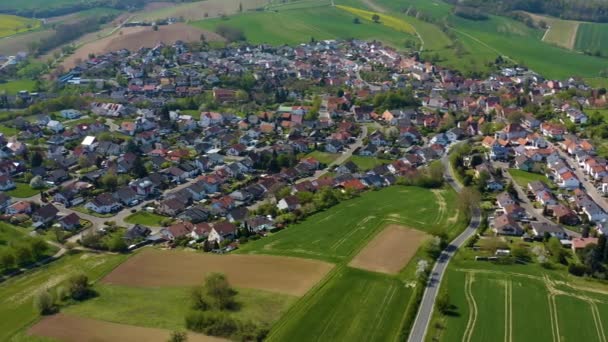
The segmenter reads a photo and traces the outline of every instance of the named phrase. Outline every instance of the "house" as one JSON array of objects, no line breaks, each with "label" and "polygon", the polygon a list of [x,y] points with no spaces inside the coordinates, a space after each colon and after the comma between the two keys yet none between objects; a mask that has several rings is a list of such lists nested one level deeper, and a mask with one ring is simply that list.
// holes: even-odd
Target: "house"
[{"label": "house", "polygon": [[3,213],[11,204],[11,197],[5,193],[0,192],[0,213]]},{"label": "house", "polygon": [[144,226],[137,224],[133,226],[129,228],[128,228],[123,237],[126,241],[131,242],[133,242],[145,239],[147,237],[151,234],[151,229],[145,226]]},{"label": "house", "polygon": [[93,211],[100,214],[105,214],[114,212],[120,209],[121,205],[111,194],[107,193],[102,193],[94,198],[86,204],[85,203],[85,208]]},{"label": "house", "polygon": [[30,202],[22,201],[18,201],[7,207],[5,211],[7,215],[28,214],[30,214],[32,210],[32,206]]},{"label": "house", "polygon": [[181,201],[176,198],[171,198],[161,201],[156,209],[157,212],[163,215],[174,217],[186,209],[187,203]]},{"label": "house", "polygon": [[163,235],[167,240],[172,241],[178,238],[185,237],[189,236],[193,229],[193,224],[189,222],[179,222],[181,223],[176,223],[168,227],[161,230],[161,235]]},{"label": "house", "polygon": [[229,222],[225,221],[219,221],[221,222],[216,222],[212,224],[212,229],[208,237],[207,241],[220,243],[226,239],[230,239],[236,236],[237,229],[235,225]]},{"label": "house", "polygon": [[280,210],[288,211],[292,211],[300,208],[301,206],[300,202],[297,196],[287,196],[279,201],[277,204],[277,208]]},{"label": "house", "polygon": [[565,133],[566,133],[566,129],[563,125],[549,122],[543,122],[540,126],[541,133],[545,136],[556,140],[562,140]]},{"label": "house", "polygon": [[580,182],[574,173],[574,172],[570,171],[566,171],[558,176],[557,183],[557,185],[561,188],[571,190],[579,188],[581,184]]},{"label": "house", "polygon": [[35,227],[45,226],[46,225],[55,219],[59,211],[55,206],[51,204],[47,204],[39,208],[33,212],[32,217],[33,222]]},{"label": "house", "polygon": [[118,189],[118,190],[113,193],[113,197],[124,205],[129,207],[137,205],[139,202],[140,197],[139,196],[133,189],[127,186],[125,186]]},{"label": "house", "polygon": [[7,191],[16,188],[16,185],[10,177],[6,175],[0,175],[0,191]]},{"label": "house", "polygon": [[497,203],[498,207],[504,210],[505,206],[512,205],[516,203],[515,199],[512,197],[510,193],[506,192],[501,192],[503,193],[498,194],[496,198]]},{"label": "house", "polygon": [[548,208],[551,212],[553,217],[557,220],[558,223],[563,224],[570,225],[574,225],[578,224],[580,220],[574,211],[562,204],[558,204]]},{"label": "house", "polygon": [[542,239],[548,235],[552,237],[555,237],[561,240],[569,238],[565,231],[561,226],[552,223],[544,222],[532,222],[531,227],[533,234],[536,239]]},{"label": "house", "polygon": [[58,220],[59,223],[64,230],[73,231],[77,229],[81,226],[80,222],[80,218],[77,214],[73,213],[70,213],[70,214],[63,217]]},{"label": "house", "polygon": [[598,241],[598,238],[591,238],[587,237],[589,238],[575,238],[571,240],[572,242],[572,248],[573,252],[584,250],[587,246],[592,245],[597,245]]},{"label": "house", "polygon": [[507,215],[501,215],[496,217],[493,223],[493,228],[492,228],[497,235],[521,236],[524,232],[520,225],[515,221],[515,219]]},{"label": "house", "polygon": [[61,116],[66,119],[71,120],[79,118],[81,115],[81,114],[78,110],[72,109],[67,109],[65,110],[61,110],[60,113]]},{"label": "house", "polygon": [[534,162],[526,156],[524,155],[520,155],[515,158],[515,165],[517,169],[528,172],[532,171],[532,170],[534,166]]},{"label": "house", "polygon": [[256,216],[245,220],[245,227],[251,232],[256,233],[262,231],[269,231],[274,229],[274,225],[273,221],[269,218],[264,216]]}]

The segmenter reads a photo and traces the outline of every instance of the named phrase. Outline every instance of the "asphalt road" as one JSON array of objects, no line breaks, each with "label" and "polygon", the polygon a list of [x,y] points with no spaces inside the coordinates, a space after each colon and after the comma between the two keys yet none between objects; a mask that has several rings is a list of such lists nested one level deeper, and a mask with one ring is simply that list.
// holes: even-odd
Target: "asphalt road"
[{"label": "asphalt road", "polygon": [[[481,221],[481,212],[478,207],[472,210],[472,217],[468,227],[442,251],[432,270],[413,326],[408,339],[409,342],[419,342],[424,341],[432,315],[435,303],[443,277],[450,261],[456,252],[468,239],[474,235]],[[445,169],[445,180],[458,192],[462,191],[463,187],[455,180],[452,169],[450,166],[447,154],[441,159]]]}]

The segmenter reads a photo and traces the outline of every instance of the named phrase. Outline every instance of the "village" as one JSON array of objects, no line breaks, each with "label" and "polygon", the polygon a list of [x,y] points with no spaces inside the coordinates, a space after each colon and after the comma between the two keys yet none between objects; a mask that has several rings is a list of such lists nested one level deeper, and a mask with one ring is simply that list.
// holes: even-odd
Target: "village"
[{"label": "village", "polygon": [[[599,156],[592,139],[580,137],[592,119],[587,111],[607,105],[605,91],[595,90],[574,79],[563,81],[548,80],[521,67],[498,64],[496,74],[486,79],[466,79],[453,72],[419,61],[416,55],[405,56],[377,42],[351,41],[320,41],[293,47],[243,46],[191,51],[184,42],[131,52],[124,50],[90,58],[57,80],[61,87],[79,90],[82,101],[69,100],[72,107],[12,118],[1,124],[17,129],[17,136],[1,136],[0,205],[5,221],[43,231],[55,227],[65,230],[64,239],[97,248],[109,248],[98,241],[105,234],[120,234],[130,248],[157,242],[200,244],[207,250],[232,250],[252,236],[257,238],[359,192],[389,186],[428,172],[433,162],[448,156],[448,151],[460,141],[473,142],[474,150],[458,156],[458,172],[466,184],[477,183],[485,198],[496,198],[496,214],[488,218],[495,234],[528,238],[559,237],[565,246],[578,250],[597,241],[596,234],[604,234],[608,207],[603,197],[608,191],[608,162]],[[5,101],[15,104],[29,105],[62,100],[52,96],[23,92]],[[536,180],[521,185],[509,170],[546,176],[547,182]],[[27,196],[10,196],[11,189],[34,188]],[[588,229],[577,229],[583,221]]]}]

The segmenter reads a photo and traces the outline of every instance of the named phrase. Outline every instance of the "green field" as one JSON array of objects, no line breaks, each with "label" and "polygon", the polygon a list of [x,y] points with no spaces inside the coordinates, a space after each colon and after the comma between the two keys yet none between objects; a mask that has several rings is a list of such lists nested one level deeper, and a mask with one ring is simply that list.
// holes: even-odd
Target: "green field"
[{"label": "green field", "polygon": [[377,166],[388,164],[392,163],[392,160],[382,159],[377,158],[373,157],[357,156],[353,155],[349,160],[356,164],[360,171],[366,171],[372,169]]},{"label": "green field", "polygon": [[[91,280],[95,281],[110,271],[128,257],[124,255],[77,253],[72,255],[65,256],[57,261],[7,281],[0,285],[0,341],[17,340],[25,341],[30,339],[25,337],[24,329],[39,318],[33,304],[33,297],[40,290],[46,288],[52,288],[67,279],[70,275],[82,272],[88,275]],[[18,334],[14,339],[10,338]]]},{"label": "green field", "polygon": [[[147,327],[153,327],[174,330],[185,330],[184,318],[191,308],[190,288],[139,288],[99,284],[95,288],[99,296],[91,300],[67,308],[64,312],[80,316],[125,324]],[[295,302],[297,298],[292,296],[258,290],[244,289],[237,289],[238,293],[235,299],[241,308],[237,311],[230,313],[232,317],[247,321],[251,321],[268,326],[279,319],[286,312],[288,307]]]},{"label": "green field", "polygon": [[19,198],[28,198],[40,193],[40,190],[36,190],[31,188],[28,184],[15,182],[16,188],[12,190],[4,192],[8,195],[12,197]]},{"label": "green field", "polygon": [[163,216],[143,211],[141,211],[130,215],[125,218],[125,222],[132,224],[138,224],[146,226],[151,226],[156,227],[161,226],[161,222],[168,218]]},{"label": "green field", "polygon": [[338,262],[347,261],[386,224],[394,223],[429,232],[442,231],[453,237],[464,227],[458,216],[455,201],[456,193],[451,190],[430,191],[422,188],[396,186],[376,191],[368,192],[357,198],[343,202],[328,210],[316,214],[302,222],[288,227],[284,230],[263,239],[251,242],[239,249],[239,253],[255,253],[292,256]]},{"label": "green field", "polygon": [[347,12],[328,6],[312,7],[274,12],[254,12],[241,14],[224,19],[213,19],[194,22],[194,26],[213,31],[218,25],[226,25],[238,28],[243,31],[248,42],[256,44],[265,43],[276,45],[288,44],[293,45],[309,42],[313,38],[317,40],[330,39],[344,39],[355,38],[369,40],[379,40],[399,48],[403,47],[406,39],[414,37],[380,24],[375,24],[362,19],[360,24],[354,24],[353,20],[356,16]]},{"label": "green field", "polygon": [[306,155],[306,157],[311,157],[315,159],[319,162],[327,165],[333,162],[339,155],[340,154],[334,154],[321,151],[313,151]]},{"label": "green field", "polygon": [[4,83],[0,83],[0,93],[5,92],[10,95],[14,95],[23,90],[29,91],[33,91],[35,86],[35,81],[31,80],[15,80]]},{"label": "green field", "polygon": [[23,239],[27,237],[27,232],[25,228],[21,228],[4,223],[0,223],[0,253],[7,249],[12,242],[18,242]]},{"label": "green field", "polygon": [[551,187],[553,184],[545,175],[534,173],[524,171],[515,169],[509,169],[508,171],[511,175],[516,183],[522,187],[525,190],[530,182],[536,181],[540,181],[544,182],[547,186]]},{"label": "green field", "polygon": [[0,38],[10,36],[22,32],[28,31],[36,28],[40,26],[40,21],[33,19],[25,18],[12,15],[0,14]]},{"label": "green field", "polygon": [[447,291],[452,308],[450,314],[439,317],[436,311],[426,341],[496,341],[500,340],[531,341],[552,341],[558,333],[561,341],[602,341],[598,338],[599,332],[608,333],[605,314],[608,307],[608,297],[605,286],[570,276],[562,270],[547,270],[537,264],[519,265],[502,265],[475,261],[460,252],[451,264],[442,283],[442,291]]},{"label": "green field", "polygon": [[592,23],[583,23],[579,25],[576,39],[575,48],[580,51],[594,53],[599,52],[604,56],[608,56],[608,24]]},{"label": "green field", "polygon": [[340,270],[317,292],[303,299],[280,321],[275,326],[267,340],[271,341],[396,341],[407,304],[412,291],[399,280],[394,278],[346,267]]}]

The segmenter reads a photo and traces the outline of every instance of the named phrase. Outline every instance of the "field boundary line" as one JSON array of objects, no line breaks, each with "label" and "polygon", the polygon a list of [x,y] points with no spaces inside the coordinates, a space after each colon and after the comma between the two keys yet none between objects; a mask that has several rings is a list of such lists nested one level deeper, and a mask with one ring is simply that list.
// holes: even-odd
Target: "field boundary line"
[{"label": "field boundary line", "polygon": [[607,342],[606,337],[601,319],[601,316],[597,307],[596,303],[591,300],[587,300],[590,306],[594,322],[594,324],[596,328],[600,342]]},{"label": "field boundary line", "polygon": [[[374,321],[373,328],[368,331],[368,334],[371,334],[371,337],[373,337],[378,327],[382,322],[388,310],[388,305],[392,300],[397,291],[397,288],[393,283],[383,299],[381,306],[381,310],[378,315]],[[365,339],[367,342],[373,339]],[[367,333],[366,336],[367,338]]]},{"label": "field boundary line", "polygon": [[467,273],[465,280],[465,296],[469,305],[470,310],[467,324],[463,338],[462,342],[470,342],[472,337],[477,317],[477,305],[474,298],[472,291],[472,285],[475,277],[474,273]]},{"label": "field boundary line", "polygon": [[512,286],[512,280],[508,278],[505,282],[505,320],[506,318],[505,325],[505,342],[513,342],[513,309]]},{"label": "field boundary line", "polygon": [[552,285],[551,281],[546,274],[543,276],[545,285],[547,289],[547,296],[549,304],[549,308],[551,320],[550,319],[551,324],[553,339],[554,342],[560,342],[561,338],[559,330],[559,320],[557,311],[557,307],[555,298],[556,296],[556,292]]}]

